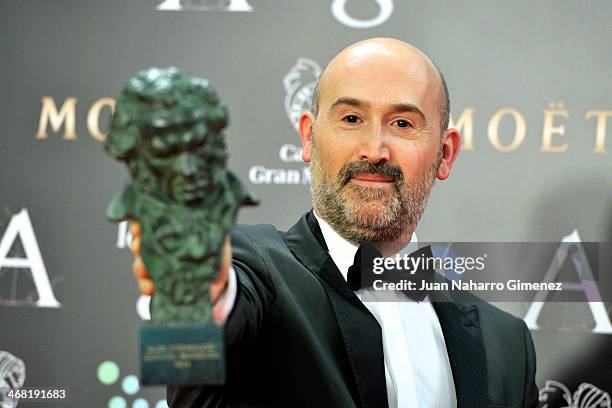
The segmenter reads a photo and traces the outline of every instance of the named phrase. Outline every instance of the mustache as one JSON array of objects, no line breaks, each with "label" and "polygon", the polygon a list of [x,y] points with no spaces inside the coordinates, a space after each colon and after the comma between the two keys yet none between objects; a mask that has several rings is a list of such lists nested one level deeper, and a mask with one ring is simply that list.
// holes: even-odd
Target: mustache
[{"label": "mustache", "polygon": [[374,164],[368,161],[355,161],[346,164],[340,171],[339,176],[341,186],[345,186],[350,180],[353,177],[365,174],[376,174],[384,176],[391,177],[396,184],[400,183],[404,181],[404,176],[402,171],[399,167],[386,162],[379,162]]}]

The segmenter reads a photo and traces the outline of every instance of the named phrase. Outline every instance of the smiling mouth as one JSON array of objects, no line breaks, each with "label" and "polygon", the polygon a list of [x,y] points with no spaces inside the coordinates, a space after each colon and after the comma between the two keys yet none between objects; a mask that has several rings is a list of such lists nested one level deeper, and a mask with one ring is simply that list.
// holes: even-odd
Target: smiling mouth
[{"label": "smiling mouth", "polygon": [[395,180],[393,177],[384,175],[367,173],[368,174],[362,174],[351,177],[351,181],[359,185],[367,187],[376,187],[376,188],[389,186],[393,184]]}]

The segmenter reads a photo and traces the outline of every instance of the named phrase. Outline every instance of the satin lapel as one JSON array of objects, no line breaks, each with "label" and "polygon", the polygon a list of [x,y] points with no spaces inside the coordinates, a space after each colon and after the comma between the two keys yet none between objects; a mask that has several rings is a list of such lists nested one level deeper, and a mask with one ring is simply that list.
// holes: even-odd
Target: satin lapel
[{"label": "satin lapel", "polygon": [[344,343],[359,395],[355,399],[361,402],[361,407],[376,408],[388,406],[384,365],[384,359],[381,328],[376,320],[365,306],[349,288],[337,267],[329,255],[314,236],[304,216],[285,234],[284,238],[288,247],[301,263],[318,278],[326,292],[332,306]]},{"label": "satin lapel", "polygon": [[478,311],[475,305],[468,306],[453,302],[448,297],[443,300],[439,299],[433,304],[441,325],[446,345],[455,385],[458,408],[467,407],[465,408],[485,407],[487,400],[487,391],[488,385],[486,355],[479,324]]}]

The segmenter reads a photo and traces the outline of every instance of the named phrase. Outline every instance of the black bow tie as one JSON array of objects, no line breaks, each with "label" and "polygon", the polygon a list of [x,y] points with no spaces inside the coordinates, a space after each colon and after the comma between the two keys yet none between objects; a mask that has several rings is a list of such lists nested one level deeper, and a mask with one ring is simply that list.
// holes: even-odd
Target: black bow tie
[{"label": "black bow tie", "polygon": [[[360,245],[355,255],[354,262],[348,269],[347,278],[347,284],[351,290],[356,291],[365,288],[372,287],[375,281],[378,280],[389,283],[414,282],[413,286],[416,289],[410,290],[406,289],[401,291],[407,296],[416,301],[422,301],[428,294],[426,290],[420,290],[423,281],[431,282],[433,278],[433,269],[427,268],[428,264],[426,260],[432,257],[431,246],[426,246],[421,248],[405,257],[402,256],[402,260],[407,260],[399,267],[395,265],[389,268],[383,262],[384,258],[377,248],[371,244],[366,243]],[[414,265],[411,258],[417,261],[418,267],[414,271],[410,268],[406,268],[406,265]],[[422,261],[418,261],[419,257]]]}]

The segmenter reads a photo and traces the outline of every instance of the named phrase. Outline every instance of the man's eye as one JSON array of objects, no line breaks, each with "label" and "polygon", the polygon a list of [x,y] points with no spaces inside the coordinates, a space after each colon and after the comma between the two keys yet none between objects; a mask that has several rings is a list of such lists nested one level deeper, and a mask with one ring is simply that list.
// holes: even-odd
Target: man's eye
[{"label": "man's eye", "polygon": [[399,119],[394,122],[397,127],[402,128],[407,128],[412,127],[412,124],[408,121],[404,119]]},{"label": "man's eye", "polygon": [[359,119],[356,115],[348,115],[344,117],[343,120],[344,121],[348,123],[356,123],[360,120]]}]

